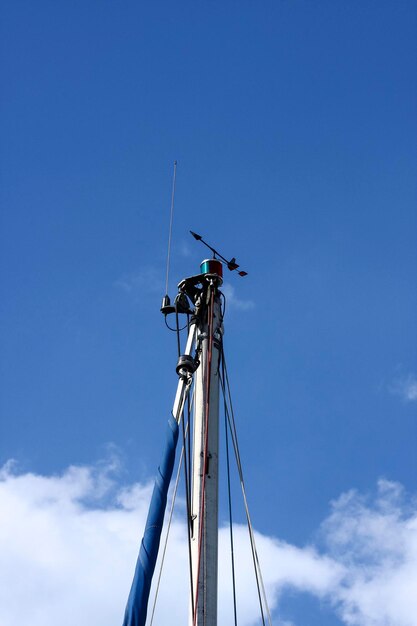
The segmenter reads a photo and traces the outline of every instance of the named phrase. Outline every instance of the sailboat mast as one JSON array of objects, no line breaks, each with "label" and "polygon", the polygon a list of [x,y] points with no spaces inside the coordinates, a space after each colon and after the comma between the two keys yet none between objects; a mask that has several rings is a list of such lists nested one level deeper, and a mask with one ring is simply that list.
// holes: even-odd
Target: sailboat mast
[{"label": "sailboat mast", "polygon": [[219,437],[219,363],[223,330],[219,286],[221,282],[222,265],[218,260],[212,259],[202,263],[202,271],[206,262],[209,273],[207,291],[202,292],[205,299],[197,335],[197,353],[200,364],[195,374],[195,401],[192,467],[191,526],[192,584],[192,594],[193,600],[190,607],[189,626],[217,626],[218,535],[218,459]]},{"label": "sailboat mast", "polygon": [[[200,266],[200,273],[182,280],[178,285],[178,293],[172,306],[168,294],[163,297],[161,309],[166,319],[168,315],[175,314],[177,325],[178,350],[179,354],[176,369],[179,379],[174,405],[168,424],[166,444],[156,478],[147,520],[125,613],[123,626],[145,626],[151,584],[157,558],[169,486],[174,465],[179,426],[181,419],[184,427],[184,409],[194,380],[194,408],[192,457],[192,473],[191,490],[186,478],[188,520],[189,524],[191,584],[190,615],[189,626],[217,626],[218,564],[218,479],[220,358],[222,354],[223,319],[220,288],[222,284],[223,266],[220,257],[230,271],[236,271],[239,267],[234,257],[229,261],[203,240],[201,236],[190,231],[195,239],[202,242],[213,254],[213,258],[203,261]],[[180,313],[191,317],[188,326],[188,337],[184,355],[180,353],[179,328],[178,317]],[[238,271],[239,276],[246,276],[248,272]],[[195,357],[191,354],[195,340]],[[188,448],[184,441],[184,458]]]}]

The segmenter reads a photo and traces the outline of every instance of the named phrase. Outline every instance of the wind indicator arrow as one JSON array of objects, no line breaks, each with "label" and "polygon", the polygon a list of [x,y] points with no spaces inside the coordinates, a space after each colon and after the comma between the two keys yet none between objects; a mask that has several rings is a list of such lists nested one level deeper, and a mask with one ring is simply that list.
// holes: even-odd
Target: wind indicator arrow
[{"label": "wind indicator arrow", "polygon": [[[200,241],[213,252],[214,258],[218,257],[224,261],[230,271],[238,270],[240,266],[236,262],[236,257],[232,257],[229,261],[223,256],[215,249],[206,242],[202,237],[202,236],[190,230],[191,235],[198,241]],[[248,274],[246,271],[241,270],[237,272],[242,277]]]}]

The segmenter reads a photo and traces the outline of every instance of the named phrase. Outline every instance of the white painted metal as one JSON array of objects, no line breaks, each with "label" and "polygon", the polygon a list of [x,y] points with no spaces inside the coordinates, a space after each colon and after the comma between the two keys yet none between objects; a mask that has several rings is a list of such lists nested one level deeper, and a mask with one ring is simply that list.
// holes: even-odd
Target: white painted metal
[{"label": "white painted metal", "polygon": [[[204,471],[205,422],[208,367],[208,349],[209,340],[207,323],[197,330],[197,347],[200,343],[201,351],[199,356],[200,364],[195,374],[195,401],[193,447],[191,512],[192,522],[191,551],[192,555],[193,587],[192,591],[194,602],[197,594],[196,586],[198,581],[198,597],[196,626],[217,626],[218,529],[218,451],[219,429],[219,359],[220,353],[219,340],[223,331],[221,316],[220,299],[218,294],[215,298],[213,326],[213,340],[209,392],[208,437],[208,463]],[[203,482],[205,486],[205,500],[201,554],[199,554],[199,546],[200,514]],[[190,609],[190,626],[194,624],[192,610]],[[200,560],[200,572],[199,577],[197,571]],[[206,470],[205,479],[203,474]]]}]

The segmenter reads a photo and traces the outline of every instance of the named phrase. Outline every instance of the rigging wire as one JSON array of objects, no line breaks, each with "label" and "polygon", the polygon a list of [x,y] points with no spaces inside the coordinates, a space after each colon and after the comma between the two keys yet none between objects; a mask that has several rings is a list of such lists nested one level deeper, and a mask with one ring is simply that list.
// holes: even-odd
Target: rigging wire
[{"label": "rigging wire", "polygon": [[[228,408],[226,408],[227,419],[231,433],[235,456],[238,467],[238,471],[243,495],[249,535],[254,569],[257,587],[258,597],[262,621],[263,626],[265,626],[265,622],[259,577],[255,554],[254,543],[254,538],[251,529],[251,524],[248,512],[245,490],[242,481],[242,477],[239,469],[239,465],[237,445],[234,436]],[[224,396],[226,398],[226,394],[224,386],[224,381],[220,379]]]},{"label": "rigging wire", "polygon": [[[193,523],[191,507],[192,470],[191,453],[192,448],[191,447],[191,412],[195,397],[195,387],[193,387],[193,395],[191,399],[189,394],[187,397],[187,422],[188,426],[187,431],[187,438],[186,447],[188,450],[189,459],[188,470],[188,476],[186,471],[186,481],[188,477],[188,491],[187,513],[188,523],[187,521],[188,535],[189,567],[189,584],[191,600],[191,608],[192,616],[194,612],[193,574],[192,551],[192,539]],[[190,327],[190,316],[187,312],[187,318],[188,330]]]},{"label": "rigging wire", "polygon": [[173,493],[172,501],[169,516],[163,550],[162,553],[161,562],[158,574],[157,587],[156,585],[155,595],[153,603],[152,612],[150,621],[149,626],[152,626],[157,602],[159,594],[160,585],[163,568],[165,560],[166,553],[168,541],[171,525],[176,497],[179,483],[180,475],[184,453],[184,448],[182,448]]},{"label": "rigging wire", "polygon": [[[152,626],[157,602],[158,599],[162,573],[164,565],[170,531],[176,499],[180,478],[181,469],[184,456],[184,445],[181,452],[173,493],[169,515],[166,534],[161,559],[161,563],[159,569],[157,582],[149,626]],[[189,410],[190,412],[194,402],[194,388]],[[186,433],[189,429],[189,420],[186,427]],[[184,426],[184,420],[182,420],[183,424]]]},{"label": "rigging wire", "polygon": [[[182,422],[183,444],[173,494],[155,594],[149,626],[153,625],[154,618],[166,553],[182,466],[184,464],[187,518],[191,607],[194,626],[197,622],[198,600],[200,583],[201,563],[205,514],[205,486],[208,458],[208,424],[210,405],[210,396],[209,392],[212,366],[212,359],[214,316],[214,289],[211,289],[208,311],[208,325],[207,368],[205,408],[202,483],[201,497],[199,515],[198,553],[196,579],[195,596],[193,590],[193,567],[191,549],[191,469],[190,454],[191,448],[190,421],[191,407],[194,402],[194,390],[191,398],[187,393],[187,421],[185,425],[185,406],[182,415]],[[255,542],[254,531],[249,512],[238,441],[227,366],[222,341],[220,351],[221,367],[218,372],[224,401],[225,434],[229,511],[231,558],[233,593],[234,626],[238,625],[237,610],[235,564],[233,528],[231,486],[230,476],[229,431],[234,450],[241,487],[243,495],[259,601],[262,623],[265,626],[264,608],[267,614],[269,626],[272,626],[271,618]],[[178,309],[175,302],[176,328],[169,328],[177,334],[178,354],[180,356],[180,331]],[[226,299],[223,293],[223,306],[220,311],[223,319],[226,304]],[[175,188],[175,161],[174,168],[173,195]],[[168,251],[167,278],[168,282],[169,255]],[[170,238],[172,223],[172,211],[171,213]]]},{"label": "rigging wire", "polygon": [[[229,517],[230,540],[231,556],[232,582],[233,598],[234,620],[235,626],[238,624],[237,615],[236,590],[235,564],[234,555],[233,521],[232,516],[232,499],[231,492],[230,469],[229,446],[227,402],[226,396],[223,392],[224,410],[225,442],[226,454],[227,481],[228,493]],[[223,383],[225,377],[224,370],[225,368],[223,354],[223,348],[221,348],[221,378]]]},{"label": "rigging wire", "polygon": [[228,418],[238,470],[243,496],[245,510],[247,521],[256,578],[262,618],[262,623],[265,624],[265,620],[264,616],[263,607],[265,607],[269,625],[272,626],[271,616],[268,604],[258,555],[255,540],[253,526],[251,521],[247,499],[239,448],[231,394],[226,361],[222,350],[223,361],[224,360],[225,381],[221,381],[223,393],[225,393],[224,388],[224,384],[226,384],[227,390],[227,395],[231,411],[227,410]]},{"label": "rigging wire", "polygon": [[[194,607],[194,601],[192,589],[192,567],[191,544],[191,508],[190,497],[191,471],[189,468],[190,434],[190,418],[191,410],[194,400],[194,388],[191,401],[190,400],[190,393],[186,393],[187,401],[187,423],[185,427],[184,406],[182,416],[182,425],[183,443],[176,481],[174,491],[167,532],[162,556],[154,602],[150,624],[152,626],[162,572],[169,535],[176,495],[180,476],[181,466],[184,460],[187,523],[188,535],[189,567],[191,602],[192,607]],[[178,302],[175,300],[175,310],[176,328],[172,328],[168,325],[165,317],[165,323],[169,330],[176,331],[178,358],[181,354],[180,332],[190,325],[190,319],[187,313],[187,324],[182,328],[179,327],[179,321]],[[191,385],[193,381],[190,379],[187,385]]]},{"label": "rigging wire", "polygon": [[189,562],[190,593],[191,597],[191,606],[192,614],[194,614],[194,597],[192,587],[193,574],[192,561],[191,536],[191,512],[190,489],[189,461],[190,449],[188,445],[190,440],[190,417],[191,411],[189,394],[187,400],[187,425],[185,428],[185,419],[182,420],[183,445],[184,455],[184,473],[185,481],[186,503],[187,527],[188,550]]},{"label": "rigging wire", "polygon": [[175,159],[174,164],[173,174],[172,189],[171,197],[170,218],[169,232],[168,243],[167,257],[166,276],[166,285],[165,294],[168,295],[168,283],[169,277],[170,257],[171,245],[173,220],[174,206],[175,195],[176,177],[177,161]]}]

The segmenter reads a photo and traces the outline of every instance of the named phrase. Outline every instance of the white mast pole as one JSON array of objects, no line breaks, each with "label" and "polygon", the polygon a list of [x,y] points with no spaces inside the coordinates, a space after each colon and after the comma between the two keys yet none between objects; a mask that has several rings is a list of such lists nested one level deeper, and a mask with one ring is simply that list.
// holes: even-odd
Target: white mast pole
[{"label": "white mast pole", "polygon": [[207,276],[210,285],[207,292],[202,294],[206,296],[207,312],[200,324],[196,337],[200,363],[195,375],[195,402],[193,448],[191,514],[191,547],[193,579],[192,584],[193,606],[190,607],[190,626],[217,626],[218,535],[218,458],[219,436],[219,363],[221,344],[222,326],[220,296],[217,286],[221,283],[221,278]]}]

